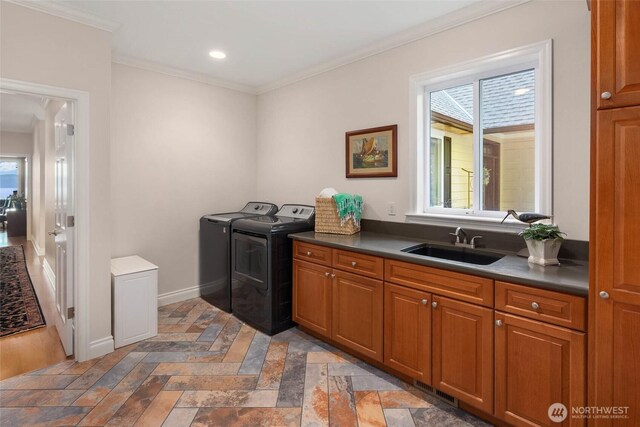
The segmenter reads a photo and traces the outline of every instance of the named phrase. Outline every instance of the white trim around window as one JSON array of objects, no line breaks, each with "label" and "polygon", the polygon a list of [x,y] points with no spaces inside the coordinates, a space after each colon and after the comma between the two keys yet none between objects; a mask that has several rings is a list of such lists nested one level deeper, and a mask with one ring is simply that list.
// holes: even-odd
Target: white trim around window
[{"label": "white trim around window", "polygon": [[[469,83],[482,79],[534,68],[535,70],[535,211],[552,216],[553,187],[552,178],[552,109],[553,105],[552,70],[552,40],[541,42],[484,57],[452,66],[412,76],[410,80],[411,118],[411,145],[414,157],[411,192],[411,210],[407,215],[407,221],[446,225],[467,225],[482,229],[511,230],[521,229],[522,225],[514,220],[508,220],[502,225],[498,224],[507,212],[429,207],[426,199],[429,186],[428,161],[428,150],[425,146],[425,129],[430,129],[429,117],[425,117],[425,93]],[[478,171],[481,164],[479,149],[480,144],[474,142],[474,166]],[[479,114],[474,114],[474,130],[479,128]],[[473,194],[476,198],[474,206],[479,206],[479,195]],[[478,99],[474,96],[474,102],[479,103]],[[480,132],[474,138],[481,138]],[[477,105],[473,108],[478,111]]]}]

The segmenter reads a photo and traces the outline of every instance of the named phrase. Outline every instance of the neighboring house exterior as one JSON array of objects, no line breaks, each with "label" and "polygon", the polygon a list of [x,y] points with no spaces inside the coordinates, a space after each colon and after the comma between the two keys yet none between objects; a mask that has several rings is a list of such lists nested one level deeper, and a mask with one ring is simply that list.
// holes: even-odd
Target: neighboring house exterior
[{"label": "neighboring house exterior", "polygon": [[[484,210],[507,210],[532,211],[535,206],[534,174],[535,170],[534,150],[535,94],[535,77],[533,69],[481,81],[480,88],[481,97],[480,114],[481,127],[483,131],[483,158]],[[469,84],[430,93],[431,117],[431,192],[430,200],[431,206],[471,209],[473,200],[472,175],[475,171],[473,161],[473,86]]]}]

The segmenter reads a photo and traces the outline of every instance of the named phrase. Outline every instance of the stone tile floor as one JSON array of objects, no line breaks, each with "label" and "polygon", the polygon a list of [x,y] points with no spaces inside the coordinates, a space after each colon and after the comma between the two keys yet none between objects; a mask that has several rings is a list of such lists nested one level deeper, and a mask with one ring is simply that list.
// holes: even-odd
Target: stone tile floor
[{"label": "stone tile floor", "polygon": [[68,361],[0,382],[0,426],[166,426],[357,426],[479,426],[487,424],[476,418],[424,394],[410,385],[294,328],[272,337],[263,334],[198,298],[159,308],[159,334],[151,339],[119,349],[103,357],[80,363]]}]

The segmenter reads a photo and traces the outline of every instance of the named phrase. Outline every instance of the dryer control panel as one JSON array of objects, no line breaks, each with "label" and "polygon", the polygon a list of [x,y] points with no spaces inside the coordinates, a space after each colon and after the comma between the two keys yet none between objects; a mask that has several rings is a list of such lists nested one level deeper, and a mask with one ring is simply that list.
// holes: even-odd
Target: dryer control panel
[{"label": "dryer control panel", "polygon": [[284,217],[302,219],[310,219],[314,215],[315,209],[313,206],[303,205],[285,204],[287,205],[283,205],[277,213],[276,216],[280,217]]}]

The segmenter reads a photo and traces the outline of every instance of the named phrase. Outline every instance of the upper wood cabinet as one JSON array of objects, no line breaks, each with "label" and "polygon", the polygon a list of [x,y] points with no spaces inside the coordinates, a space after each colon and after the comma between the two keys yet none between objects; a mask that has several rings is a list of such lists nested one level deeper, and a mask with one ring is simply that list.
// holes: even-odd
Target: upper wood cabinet
[{"label": "upper wood cabinet", "polygon": [[431,294],[401,286],[385,283],[384,288],[384,363],[397,371],[431,385]]},{"label": "upper wood cabinet", "polygon": [[433,323],[432,342],[432,386],[488,413],[493,413],[493,376],[494,372],[493,345],[493,310],[435,295],[432,302],[432,319]]},{"label": "upper wood cabinet", "polygon": [[294,258],[293,269],[293,278],[294,282],[293,291],[293,320],[303,326],[317,333],[326,337],[331,337],[331,293],[332,273],[330,268],[299,260]]},{"label": "upper wood cabinet", "polygon": [[[519,317],[496,312],[495,347],[496,382],[495,387],[495,415],[513,426],[584,426],[584,420],[571,418],[571,408],[585,406],[585,334]],[[562,403],[567,407],[566,419],[562,422],[552,422],[548,414],[549,407],[554,403]]]},{"label": "upper wood cabinet", "polygon": [[640,1],[634,0],[598,0],[592,2],[592,17],[594,39],[592,46],[595,56],[595,83],[598,109],[637,105],[640,105],[640,30]]},{"label": "upper wood cabinet", "polygon": [[337,342],[379,362],[383,362],[383,285],[382,281],[359,276],[333,269],[334,274],[332,292],[332,338]]}]

